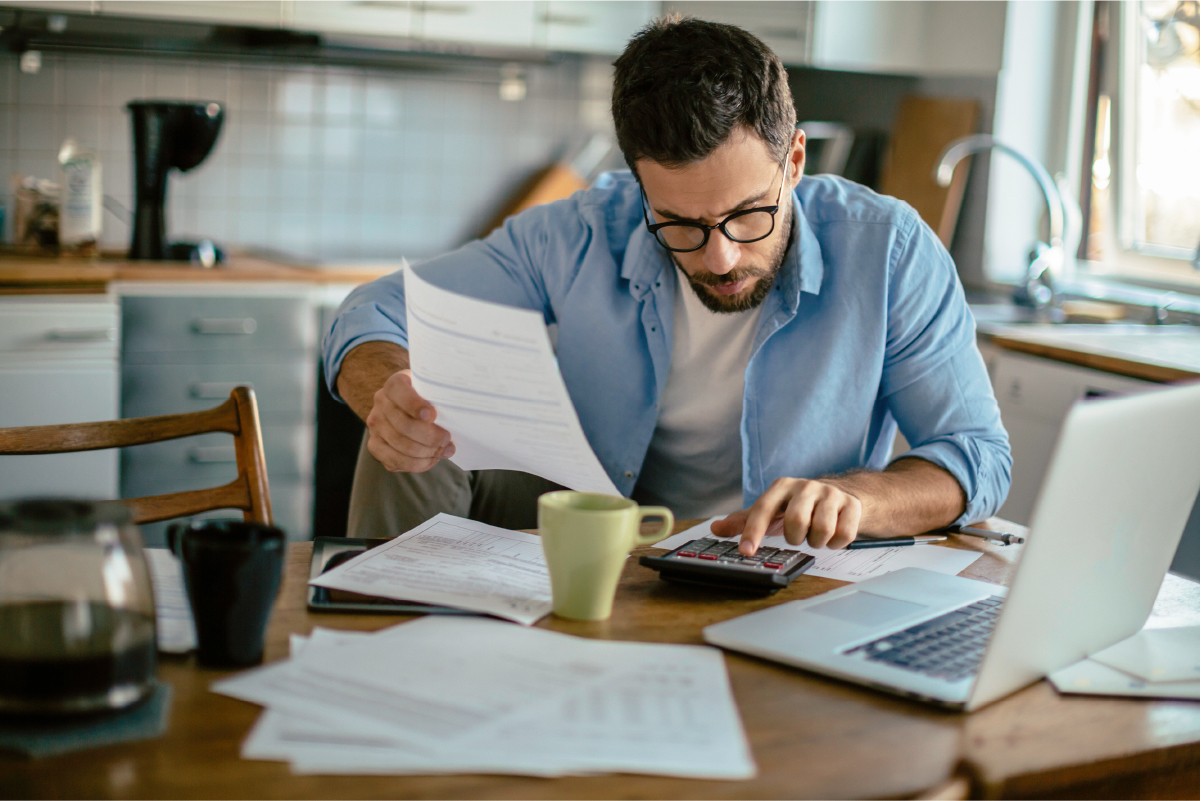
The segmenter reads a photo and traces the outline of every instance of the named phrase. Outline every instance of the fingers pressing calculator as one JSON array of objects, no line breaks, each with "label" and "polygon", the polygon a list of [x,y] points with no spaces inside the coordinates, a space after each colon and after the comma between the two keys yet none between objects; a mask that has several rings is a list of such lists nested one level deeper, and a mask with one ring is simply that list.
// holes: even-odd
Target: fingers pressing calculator
[{"label": "fingers pressing calculator", "polygon": [[663,580],[705,585],[752,592],[773,592],[789,584],[794,578],[807,570],[814,562],[814,556],[795,549],[762,547],[752,556],[744,556],[738,551],[739,539],[721,540],[702,538],[687,543],[661,556],[640,556],[639,563],[658,571]]}]

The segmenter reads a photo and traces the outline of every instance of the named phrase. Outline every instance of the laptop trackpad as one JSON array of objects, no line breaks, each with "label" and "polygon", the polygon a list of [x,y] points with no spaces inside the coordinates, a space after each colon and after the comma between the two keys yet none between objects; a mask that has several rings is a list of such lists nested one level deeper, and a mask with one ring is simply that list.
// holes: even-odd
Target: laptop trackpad
[{"label": "laptop trackpad", "polygon": [[807,612],[820,614],[859,625],[871,627],[880,626],[893,620],[912,615],[926,609],[926,605],[886,597],[863,591],[857,591],[832,600],[809,607]]}]

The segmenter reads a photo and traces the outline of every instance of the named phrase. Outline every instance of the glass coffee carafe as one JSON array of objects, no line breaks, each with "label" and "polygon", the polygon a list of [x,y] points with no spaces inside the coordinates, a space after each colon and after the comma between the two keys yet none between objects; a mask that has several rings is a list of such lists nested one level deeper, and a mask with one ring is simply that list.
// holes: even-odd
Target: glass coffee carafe
[{"label": "glass coffee carafe", "polygon": [[27,499],[0,503],[0,714],[37,715],[64,715],[121,709],[145,697],[154,686],[156,666],[155,611],[150,577],[138,529],[130,521],[129,511],[121,504],[57,499]]}]

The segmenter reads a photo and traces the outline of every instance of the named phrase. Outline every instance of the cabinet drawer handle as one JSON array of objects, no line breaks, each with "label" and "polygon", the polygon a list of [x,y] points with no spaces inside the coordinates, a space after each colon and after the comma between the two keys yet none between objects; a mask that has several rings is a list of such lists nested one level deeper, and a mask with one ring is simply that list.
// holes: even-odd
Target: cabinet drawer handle
[{"label": "cabinet drawer handle", "polygon": [[189,397],[198,400],[214,400],[227,398],[236,386],[246,386],[253,390],[253,384],[248,381],[238,381],[234,382],[195,382],[189,385]]},{"label": "cabinet drawer handle", "polygon": [[233,447],[227,446],[198,446],[190,449],[188,453],[188,460],[193,463],[202,464],[225,463],[236,463],[236,455]]},{"label": "cabinet drawer handle", "polygon": [[589,24],[591,20],[588,16],[549,12],[542,14],[542,23],[550,25],[559,25],[571,27],[583,27]]},{"label": "cabinet drawer handle", "polygon": [[57,342],[84,343],[91,342],[116,342],[116,328],[107,328],[81,329],[52,329],[46,332],[45,338],[50,341]]},{"label": "cabinet drawer handle", "polygon": [[202,335],[247,335],[254,334],[258,328],[256,318],[248,317],[246,318],[203,318],[193,321],[192,328],[193,332]]},{"label": "cabinet drawer handle", "polygon": [[441,2],[442,3],[419,2],[414,4],[414,9],[424,14],[461,15],[468,13],[470,10],[469,4],[463,3]]}]

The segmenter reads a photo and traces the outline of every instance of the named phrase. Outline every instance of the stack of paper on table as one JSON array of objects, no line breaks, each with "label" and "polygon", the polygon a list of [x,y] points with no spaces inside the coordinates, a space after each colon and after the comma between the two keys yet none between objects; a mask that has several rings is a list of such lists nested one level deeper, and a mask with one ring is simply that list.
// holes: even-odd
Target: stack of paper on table
[{"label": "stack of paper on table", "polygon": [[350,774],[498,773],[549,776],[625,772],[720,779],[749,778],[756,773],[719,651],[703,646],[597,641],[476,617],[427,617],[372,634],[316,630],[308,640],[294,643],[293,657],[213,684],[214,691],[268,707],[243,745],[244,758],[289,761],[297,773]]},{"label": "stack of paper on table", "polygon": [[361,554],[309,582],[326,588],[403,601],[417,601],[489,614],[529,625],[551,612],[550,579],[538,536],[500,528],[442,513],[386,543]]}]

